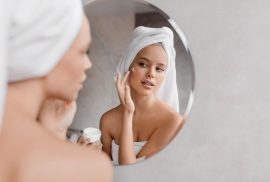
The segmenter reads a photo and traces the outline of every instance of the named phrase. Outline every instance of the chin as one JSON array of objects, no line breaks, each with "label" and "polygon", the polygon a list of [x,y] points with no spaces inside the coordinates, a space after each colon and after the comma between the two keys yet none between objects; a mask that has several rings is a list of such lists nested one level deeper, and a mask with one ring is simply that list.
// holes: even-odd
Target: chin
[{"label": "chin", "polygon": [[153,95],[154,93],[154,91],[152,90],[141,90],[137,91],[140,95],[147,96]]},{"label": "chin", "polygon": [[71,101],[76,101],[78,97],[78,94],[74,95],[71,99]]},{"label": "chin", "polygon": [[65,99],[63,100],[66,100],[68,102],[72,102],[76,100],[77,100],[78,96],[78,93],[73,93],[75,94],[66,95]]},{"label": "chin", "polygon": [[135,87],[131,88],[138,94],[144,96],[149,96],[154,94],[154,90],[153,89],[149,90],[146,89],[142,87],[140,89],[140,85],[138,86],[134,88]]}]

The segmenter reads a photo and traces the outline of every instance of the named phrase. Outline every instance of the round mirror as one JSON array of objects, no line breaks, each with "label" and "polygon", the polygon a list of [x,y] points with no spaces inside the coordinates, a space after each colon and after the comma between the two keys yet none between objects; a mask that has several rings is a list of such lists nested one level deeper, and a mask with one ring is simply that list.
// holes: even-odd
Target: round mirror
[{"label": "round mirror", "polygon": [[[117,65],[121,58],[125,53],[131,41],[132,33],[135,28],[139,26],[152,27],[154,28],[167,27],[172,30],[174,37],[174,46],[176,54],[175,63],[176,70],[179,105],[179,116],[186,118],[190,110],[193,100],[194,80],[195,82],[194,69],[192,59],[187,41],[183,33],[177,24],[168,15],[158,8],[144,1],[95,1],[91,3],[85,3],[84,7],[87,16],[90,21],[91,27],[92,42],[89,55],[92,62],[93,66],[87,73],[88,77],[86,81],[83,89],[80,93],[77,103],[78,109],[73,123],[69,130],[70,139],[74,137],[74,133],[78,132],[88,127],[100,128],[100,121],[103,114],[119,105],[119,99],[114,78]],[[143,124],[133,128],[134,144],[134,153],[137,149],[135,156],[139,153],[154,134],[153,133],[158,128],[150,123],[159,123],[155,121],[148,121],[142,116],[141,120],[145,120]],[[110,143],[110,157],[114,160],[113,154],[114,147],[111,143],[115,141],[115,145],[120,145],[121,131],[117,129],[117,124],[113,124],[115,119],[112,115],[112,119],[107,119],[107,123],[111,122],[107,130],[117,130],[111,132],[120,132],[111,138]],[[145,159],[158,151],[169,143],[181,127],[178,128],[171,136],[167,143],[150,154],[136,158],[136,162]],[[159,115],[159,111],[150,115],[154,117]],[[114,164],[119,164],[119,161],[113,161]],[[146,133],[147,128],[151,129]],[[101,135],[107,135],[102,132]]]}]

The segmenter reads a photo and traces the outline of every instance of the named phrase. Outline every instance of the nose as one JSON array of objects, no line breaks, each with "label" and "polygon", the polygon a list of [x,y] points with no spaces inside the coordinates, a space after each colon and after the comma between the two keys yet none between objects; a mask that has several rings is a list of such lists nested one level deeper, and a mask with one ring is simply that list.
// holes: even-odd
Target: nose
[{"label": "nose", "polygon": [[154,78],[154,68],[150,68],[147,73],[147,78],[151,78],[150,79]]},{"label": "nose", "polygon": [[91,68],[92,67],[92,63],[89,56],[87,55],[86,54],[85,64],[84,68],[85,66],[85,70],[87,70]]}]

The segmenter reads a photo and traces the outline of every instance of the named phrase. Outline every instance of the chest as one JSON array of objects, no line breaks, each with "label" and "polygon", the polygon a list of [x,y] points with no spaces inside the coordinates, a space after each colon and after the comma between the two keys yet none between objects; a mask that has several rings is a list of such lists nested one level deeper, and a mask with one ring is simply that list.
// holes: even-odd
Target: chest
[{"label": "chest", "polygon": [[[132,123],[133,139],[134,143],[136,141],[148,141],[152,134],[156,129],[160,125],[161,121],[154,117],[150,117],[146,118],[142,117],[138,118],[134,117]],[[122,131],[122,120],[119,125],[116,127],[115,128],[114,136],[115,140],[119,141]]]}]

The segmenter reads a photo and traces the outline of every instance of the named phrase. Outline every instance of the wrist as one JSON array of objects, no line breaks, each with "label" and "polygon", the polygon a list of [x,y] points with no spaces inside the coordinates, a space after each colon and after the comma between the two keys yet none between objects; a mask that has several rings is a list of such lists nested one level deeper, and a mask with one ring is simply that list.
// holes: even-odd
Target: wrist
[{"label": "wrist", "polygon": [[133,113],[128,112],[124,112],[123,117],[123,122],[126,123],[132,123],[133,117]]},{"label": "wrist", "polygon": [[126,109],[124,111],[124,116],[130,117],[133,116],[134,112],[135,111],[130,111]]}]

